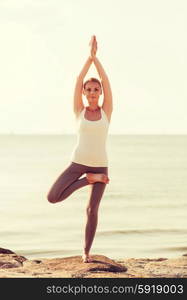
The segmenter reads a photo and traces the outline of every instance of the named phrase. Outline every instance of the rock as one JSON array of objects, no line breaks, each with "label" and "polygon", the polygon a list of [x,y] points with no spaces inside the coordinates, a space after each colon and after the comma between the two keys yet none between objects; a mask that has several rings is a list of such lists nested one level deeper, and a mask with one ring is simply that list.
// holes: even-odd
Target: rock
[{"label": "rock", "polygon": [[129,269],[126,273],[126,277],[143,278],[157,278],[155,277],[162,278],[186,278],[187,276],[187,258],[183,257],[180,257],[175,259],[173,258],[167,259],[163,258],[151,259],[146,258],[142,259],[142,258],[137,259],[133,258],[124,259],[123,263],[120,259],[121,264],[125,264],[125,266]]},{"label": "rock", "polygon": [[3,257],[1,253],[0,255],[0,269],[5,268],[16,268],[22,266],[22,265],[21,261],[20,263],[18,259],[14,259],[16,258],[11,255],[13,254],[3,255]]},{"label": "rock", "polygon": [[20,267],[20,264],[17,262],[13,263],[4,261],[0,261],[0,269],[2,269],[15,268]]},{"label": "rock", "polygon": [[176,259],[174,258],[170,258],[170,259],[155,263],[154,262],[150,263],[145,266],[145,270],[155,275],[155,277],[160,277],[161,274],[164,274],[166,278],[167,277],[187,277],[187,258],[186,258],[181,257]]},{"label": "rock", "polygon": [[90,263],[84,263],[82,262],[82,258],[79,256],[71,257],[64,259],[63,263],[61,262],[60,264],[63,268],[63,264],[68,266],[68,270],[69,269],[73,270],[73,273],[71,275],[71,277],[81,278],[86,276],[91,273],[102,273],[102,272],[106,273],[110,272],[115,273],[127,272],[127,268],[124,266],[112,260],[105,256],[99,255],[92,255],[92,262]]},{"label": "rock", "polygon": [[16,254],[14,252],[8,249],[2,248],[0,248],[0,254]]},{"label": "rock", "polygon": [[63,272],[64,273],[65,271],[69,278],[70,277],[76,277],[81,278],[86,276],[91,273],[110,272],[118,273],[127,271],[127,268],[104,256],[100,255],[92,255],[92,262],[90,263],[83,263],[82,261],[82,257],[78,256],[63,258],[44,259],[40,262],[41,263],[36,265],[35,261],[27,261],[24,263],[24,267],[31,268],[35,272],[37,272],[42,269],[46,271],[50,271],[50,272],[59,274]]},{"label": "rock", "polygon": [[0,269],[17,268],[21,266],[22,266],[23,261],[28,260],[25,257],[17,255],[16,253],[8,249],[0,248]]},{"label": "rock", "polygon": [[[105,277],[111,277],[110,273],[111,274],[115,274],[124,273],[128,270],[125,266],[118,263],[105,256],[101,255],[91,255],[92,261],[91,263],[82,263],[82,256],[77,256],[62,258],[41,259],[29,260],[20,256],[16,254],[0,254],[0,269],[2,270],[0,273],[0,277],[9,277],[8,274],[12,277],[66,277],[70,278],[72,277],[77,278],[88,277],[92,277],[92,274],[100,275],[105,273]],[[8,272],[8,270],[5,273],[5,269],[8,269],[12,268],[13,270]]]},{"label": "rock", "polygon": [[175,259],[159,258],[152,259],[146,258],[129,258],[118,261],[114,261],[107,257],[102,255],[91,255],[92,261],[91,263],[82,263],[82,256],[74,256],[62,258],[45,258],[30,260],[18,255],[10,250],[1,248],[3,252],[0,253],[0,277],[9,278],[15,278],[22,277],[28,278],[32,277],[37,278],[81,278],[122,278],[153,278],[157,277],[162,278],[187,278],[187,257],[184,255],[181,257]]},{"label": "rock", "polygon": [[32,261],[38,264],[42,262],[41,260],[34,260]]}]

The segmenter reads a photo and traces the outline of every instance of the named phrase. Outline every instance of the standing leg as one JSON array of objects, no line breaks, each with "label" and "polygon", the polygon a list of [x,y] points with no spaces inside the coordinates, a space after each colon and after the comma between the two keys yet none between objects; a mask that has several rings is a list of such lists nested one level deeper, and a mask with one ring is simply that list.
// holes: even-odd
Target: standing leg
[{"label": "standing leg", "polygon": [[[97,226],[98,220],[98,210],[101,198],[102,198],[104,191],[106,187],[106,183],[98,182],[97,182],[92,185],[91,189],[91,193],[87,208],[87,221],[85,231],[85,241],[83,259],[84,262],[88,262],[91,261],[89,257],[89,254],[90,250],[95,234]],[[97,168],[97,173],[101,172],[102,173],[106,174],[108,177],[108,169],[107,167],[103,167],[101,168]]]},{"label": "standing leg", "polygon": [[65,199],[70,195],[76,190],[80,188],[89,184],[89,183],[86,177],[84,177],[80,179],[77,178],[81,177],[81,175],[85,173],[85,166],[80,164],[75,163],[71,163],[69,167],[67,167],[63,173],[59,176],[51,188],[47,196],[49,202],[54,203],[59,202]]}]

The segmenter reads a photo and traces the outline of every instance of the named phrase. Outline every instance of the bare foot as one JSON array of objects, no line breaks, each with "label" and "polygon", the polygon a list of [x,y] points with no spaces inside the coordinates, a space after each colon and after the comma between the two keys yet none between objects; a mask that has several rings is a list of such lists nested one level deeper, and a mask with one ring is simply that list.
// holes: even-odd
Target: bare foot
[{"label": "bare foot", "polygon": [[107,184],[108,182],[109,184],[109,180],[108,176],[102,173],[87,173],[86,176],[90,184],[91,182],[91,184],[97,182],[102,182]]},{"label": "bare foot", "polygon": [[89,254],[83,254],[82,256],[82,260],[84,263],[88,263],[92,262],[91,258],[90,258]]}]

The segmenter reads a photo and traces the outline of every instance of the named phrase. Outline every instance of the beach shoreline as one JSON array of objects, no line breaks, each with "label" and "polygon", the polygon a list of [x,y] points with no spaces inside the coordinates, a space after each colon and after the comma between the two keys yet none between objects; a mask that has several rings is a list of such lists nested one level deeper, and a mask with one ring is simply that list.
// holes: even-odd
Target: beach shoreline
[{"label": "beach shoreline", "polygon": [[28,259],[8,249],[0,248],[0,278],[187,278],[187,254],[174,258],[161,258],[163,257],[155,258],[130,258],[119,260],[114,260],[102,255],[92,255],[92,263],[83,263],[81,256],[73,256],[60,258],[46,258]]}]

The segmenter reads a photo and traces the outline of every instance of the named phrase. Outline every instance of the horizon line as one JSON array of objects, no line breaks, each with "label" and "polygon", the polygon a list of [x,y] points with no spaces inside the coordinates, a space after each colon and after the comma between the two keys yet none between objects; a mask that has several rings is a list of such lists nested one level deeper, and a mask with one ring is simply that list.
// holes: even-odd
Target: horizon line
[{"label": "horizon line", "polygon": [[[1,135],[14,136],[26,135],[35,136],[39,136],[43,135],[50,136],[54,135],[55,136],[60,136],[64,135],[69,136],[76,136],[76,133],[0,133],[0,137]],[[119,135],[187,135],[187,133],[109,133],[108,136]]]}]

